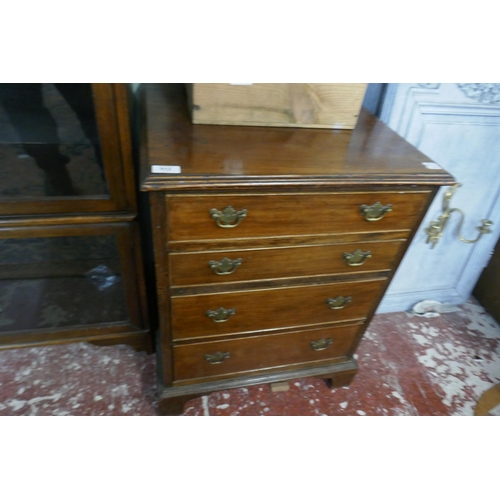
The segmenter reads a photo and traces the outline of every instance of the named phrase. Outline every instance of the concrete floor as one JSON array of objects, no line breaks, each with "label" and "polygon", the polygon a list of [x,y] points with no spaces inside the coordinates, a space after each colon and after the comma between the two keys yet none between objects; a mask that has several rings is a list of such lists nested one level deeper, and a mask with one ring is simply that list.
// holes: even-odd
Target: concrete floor
[{"label": "concrete floor", "polygon": [[[222,415],[314,416],[473,415],[478,399],[487,389],[500,382],[500,327],[473,298],[456,312],[447,313],[435,318],[418,317],[403,313],[375,315],[356,354],[360,369],[350,387],[332,390],[320,379],[309,378],[291,381],[287,391],[274,392],[269,384],[218,392],[189,401],[184,408],[184,416]],[[98,347],[84,343],[0,351],[0,415],[157,415],[154,355],[138,352],[127,346]]]}]

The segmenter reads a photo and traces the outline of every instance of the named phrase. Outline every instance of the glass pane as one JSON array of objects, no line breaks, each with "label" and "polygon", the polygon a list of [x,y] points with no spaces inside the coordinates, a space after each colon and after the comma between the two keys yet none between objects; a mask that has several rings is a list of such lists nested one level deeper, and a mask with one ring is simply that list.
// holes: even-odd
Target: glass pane
[{"label": "glass pane", "polygon": [[0,332],[30,329],[64,327],[128,320],[121,269],[115,235],[100,235],[98,236],[85,236],[8,239],[0,240]]},{"label": "glass pane", "polygon": [[0,197],[46,197],[104,195],[108,193],[106,184],[91,87],[89,83],[63,84],[10,84],[0,83]]}]

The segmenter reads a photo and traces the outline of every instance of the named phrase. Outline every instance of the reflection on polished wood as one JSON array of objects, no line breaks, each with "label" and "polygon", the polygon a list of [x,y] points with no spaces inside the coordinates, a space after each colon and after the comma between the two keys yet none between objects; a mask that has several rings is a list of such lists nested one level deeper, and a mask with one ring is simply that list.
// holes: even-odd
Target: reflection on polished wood
[{"label": "reflection on polished wood", "polygon": [[[141,178],[143,189],[163,189],[166,180],[170,189],[186,189],[231,186],[250,187],[254,185],[307,185],[317,189],[324,186],[366,183],[372,185],[393,185],[398,183],[434,185],[453,184],[453,179],[443,170],[428,170],[421,163],[432,161],[378,120],[363,108],[355,131],[207,125],[194,125],[190,122],[183,85],[152,84],[143,87],[148,96],[146,103],[148,143],[148,161],[142,164]],[[182,173],[169,175],[151,174],[151,165],[179,165]],[[184,185],[187,178],[190,182]]]}]

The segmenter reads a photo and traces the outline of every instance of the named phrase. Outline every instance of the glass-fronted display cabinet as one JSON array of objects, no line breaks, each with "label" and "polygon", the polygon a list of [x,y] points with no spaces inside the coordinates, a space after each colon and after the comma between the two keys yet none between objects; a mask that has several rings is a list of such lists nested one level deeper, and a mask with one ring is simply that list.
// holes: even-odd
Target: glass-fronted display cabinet
[{"label": "glass-fronted display cabinet", "polygon": [[149,335],[141,244],[138,225],[130,125],[130,94],[126,84],[67,83],[63,84],[0,84],[0,349],[15,347],[79,341],[91,341],[101,344],[128,343],[137,348],[150,349],[151,340]]}]

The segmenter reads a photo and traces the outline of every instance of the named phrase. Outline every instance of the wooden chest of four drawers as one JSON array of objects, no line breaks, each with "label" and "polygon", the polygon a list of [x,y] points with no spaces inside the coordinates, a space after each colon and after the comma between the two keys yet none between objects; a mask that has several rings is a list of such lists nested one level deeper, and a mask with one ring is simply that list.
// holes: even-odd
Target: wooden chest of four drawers
[{"label": "wooden chest of four drawers", "polygon": [[431,161],[364,110],[354,131],[344,131],[191,125],[182,85],[158,84],[143,86],[141,98],[142,122],[142,190],[149,191],[159,314],[157,348],[161,408],[164,414],[181,414],[184,402],[209,391],[316,375],[329,380],[335,386],[348,385],[358,368],[353,354],[429,204],[440,186],[454,183],[444,170],[428,169],[423,164]]}]

